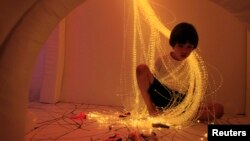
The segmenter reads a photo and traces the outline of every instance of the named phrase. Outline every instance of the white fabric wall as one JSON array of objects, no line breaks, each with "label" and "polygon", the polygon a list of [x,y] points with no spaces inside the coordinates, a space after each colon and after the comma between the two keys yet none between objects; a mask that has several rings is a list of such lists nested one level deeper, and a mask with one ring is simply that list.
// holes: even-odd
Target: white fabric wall
[{"label": "white fabric wall", "polygon": [[96,0],[90,0],[92,1],[87,1],[82,5],[76,9],[66,17],[66,32],[65,41],[66,45],[65,56],[65,62],[62,91],[61,96],[61,101],[69,101],[87,103],[92,104],[119,105],[120,101],[116,95],[119,89],[121,62],[122,58],[124,18],[123,7],[124,9],[123,1],[111,0],[100,1]]},{"label": "white fabric wall", "polygon": [[62,20],[59,24],[53,31],[49,37],[46,43],[43,47],[44,55],[42,58],[44,58],[44,64],[40,64],[45,67],[44,68],[43,77],[40,94],[40,102],[51,103],[55,103],[59,101],[61,93],[61,89],[63,76],[64,66],[65,46],[65,20]]}]

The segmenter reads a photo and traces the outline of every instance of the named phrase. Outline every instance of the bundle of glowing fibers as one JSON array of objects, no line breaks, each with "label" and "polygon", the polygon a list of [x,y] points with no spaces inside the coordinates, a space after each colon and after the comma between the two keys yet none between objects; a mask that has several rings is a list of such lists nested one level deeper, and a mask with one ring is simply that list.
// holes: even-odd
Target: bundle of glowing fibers
[{"label": "bundle of glowing fibers", "polygon": [[[117,123],[124,124],[127,126],[146,129],[150,129],[154,123],[161,123],[170,127],[177,129],[189,126],[195,121],[196,122],[198,114],[198,109],[204,99],[204,96],[207,91],[207,85],[208,77],[205,65],[202,59],[196,51],[193,51],[185,61],[185,65],[183,65],[181,71],[180,71],[168,66],[166,61],[163,56],[170,53],[171,48],[167,45],[165,40],[169,39],[171,31],[161,23],[154,11],[147,0],[133,0],[133,5],[132,12],[133,10],[132,29],[132,35],[129,35],[132,41],[132,45],[127,47],[131,47],[130,51],[129,58],[131,58],[132,63],[129,69],[130,74],[123,72],[121,80],[124,85],[127,85],[124,88],[125,94],[121,94],[123,99],[125,110],[132,112],[130,117],[123,119],[118,118],[118,116],[98,113],[91,113],[89,117],[96,119],[102,123]],[[160,58],[161,61],[166,70],[171,70],[170,75],[176,81],[180,80],[180,86],[184,80],[188,83],[188,87],[186,87],[186,97],[178,106],[170,106],[170,108],[164,110],[162,114],[156,117],[149,117],[145,104],[138,88],[136,76],[136,69],[137,65],[142,63],[147,64],[152,72],[155,70],[154,65],[156,58]],[[123,58],[124,65],[127,60]],[[125,83],[131,83],[130,87]],[[123,66],[124,71],[128,69]],[[171,72],[178,72],[178,76],[176,74]]]},{"label": "bundle of glowing fibers", "polygon": [[[170,52],[169,47],[163,44],[162,40],[166,40],[169,36],[171,31],[162,24],[155,13],[147,0],[135,0],[134,3],[134,27],[133,42],[133,61],[132,72],[134,72],[133,79],[134,88],[133,88],[135,95],[134,97],[135,101],[134,107],[132,113],[136,115],[143,115],[147,116],[147,112],[141,108],[142,107],[147,108],[137,101],[142,101],[139,90],[138,89],[135,70],[136,66],[140,63],[138,56],[143,56],[142,61],[148,65],[153,73],[154,71],[154,65],[156,52],[161,57]],[[182,70],[177,72],[182,73],[177,76],[173,76],[173,79],[178,80],[176,81],[186,79],[185,81],[188,81],[189,87],[187,87],[187,92],[186,97],[182,103],[175,107],[170,107],[169,109],[165,110],[164,114],[160,115],[161,122],[169,125],[170,126],[178,126],[189,125],[191,120],[192,122],[197,116],[197,111],[200,104],[206,91],[207,73],[203,62],[197,52],[193,52],[186,61],[187,65]],[[148,35],[144,35],[142,31],[146,29],[147,26],[149,30]],[[161,60],[164,65],[168,63],[162,58]],[[188,80],[184,77],[180,78],[174,78],[181,76],[188,76]],[[166,70],[176,69],[174,68],[167,68],[167,64],[166,66]],[[143,25],[145,21],[148,24],[145,26]],[[145,113],[141,112],[145,111]],[[142,53],[142,55],[139,54]]]}]

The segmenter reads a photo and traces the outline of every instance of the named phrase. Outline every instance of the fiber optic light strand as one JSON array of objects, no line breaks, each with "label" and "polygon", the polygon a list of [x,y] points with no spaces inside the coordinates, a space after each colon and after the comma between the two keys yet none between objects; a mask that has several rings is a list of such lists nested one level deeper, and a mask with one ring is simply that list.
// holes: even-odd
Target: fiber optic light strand
[{"label": "fiber optic light strand", "polygon": [[[187,59],[187,65],[183,69],[178,76],[173,73],[172,78],[176,80],[185,80],[189,85],[186,91],[186,96],[183,102],[181,102],[178,106],[170,108],[164,111],[162,115],[155,117],[149,117],[147,110],[138,88],[136,76],[136,68],[138,64],[142,63],[146,63],[153,72],[156,53],[160,53],[159,57],[170,51],[167,46],[162,44],[162,40],[161,37],[164,36],[164,40],[169,38],[171,31],[166,27],[162,23],[158,18],[154,11],[147,0],[132,0],[133,4],[132,39],[131,53],[132,63],[130,70],[132,79],[131,85],[132,84],[130,93],[133,95],[126,95],[130,101],[124,100],[124,102],[129,102],[127,109],[132,113],[127,119],[114,118],[113,115],[107,115],[99,113],[94,113],[91,117],[102,123],[118,123],[123,124],[126,126],[133,127],[137,129],[150,130],[152,129],[152,123],[161,123],[167,125],[172,128],[179,129],[186,127],[190,125],[195,121],[196,121],[198,108],[203,99],[206,89],[207,75],[206,68],[201,58],[198,53],[194,51]],[[167,70],[173,70],[173,72],[178,72],[174,70],[176,68],[167,68],[167,63],[165,59],[161,58],[162,63],[163,63]],[[185,77],[188,76],[188,79]]]},{"label": "fiber optic light strand", "polygon": [[[166,38],[170,38],[170,30],[164,26],[155,13],[147,0],[134,0],[134,28],[133,26],[134,31],[133,35],[134,39],[133,44],[133,63],[132,72],[134,72],[137,64],[141,60],[138,60],[138,56],[146,56],[144,61],[147,63],[152,71],[154,68],[154,63],[155,53],[157,49],[161,51],[161,43],[160,34],[163,34]],[[202,100],[204,94],[206,90],[206,82],[207,80],[206,75],[207,73],[201,58],[196,52],[193,52],[187,60],[188,66],[182,73],[189,75],[189,86],[187,90],[187,95],[185,99],[179,106],[172,108],[165,113],[161,116],[157,117],[156,120],[171,125],[188,125],[190,121],[194,120],[196,116],[197,110]],[[144,107],[146,106],[139,105],[137,101],[140,101],[140,94],[138,90],[137,82],[135,73],[133,73],[133,79],[135,98],[135,106],[134,110],[138,110],[133,113],[140,113],[142,116],[142,111],[139,112],[140,107]],[[150,29],[149,39],[143,39],[145,38],[142,32],[142,21],[146,21]],[[148,40],[150,42],[147,44],[144,42]],[[145,45],[149,45],[146,48]],[[140,55],[141,52],[144,55]],[[180,77],[175,79],[181,79]],[[192,70],[189,69],[192,68]]]}]

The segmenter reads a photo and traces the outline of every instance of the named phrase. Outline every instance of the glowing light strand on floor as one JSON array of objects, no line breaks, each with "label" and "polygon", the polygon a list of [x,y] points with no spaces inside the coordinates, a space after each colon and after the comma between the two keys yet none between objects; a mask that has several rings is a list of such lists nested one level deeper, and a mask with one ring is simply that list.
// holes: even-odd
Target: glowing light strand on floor
[{"label": "glowing light strand on floor", "polygon": [[[94,105],[83,104],[67,103],[60,102],[56,104],[31,103],[28,108],[29,112],[29,118],[34,120],[28,120],[27,124],[31,126],[26,131],[26,135],[25,140],[29,141],[46,140],[89,140],[93,141],[108,140],[115,140],[114,136],[121,137],[123,141],[128,139],[128,134],[134,131],[134,125],[132,125],[133,121],[129,117],[117,117],[122,113],[123,109],[122,107]],[[147,130],[141,126],[141,128],[136,128],[141,133],[147,135],[153,131],[157,136],[158,140],[170,140],[174,141],[178,140],[206,140],[206,136],[207,126],[203,123],[194,125],[190,128],[184,129],[180,131],[174,130],[170,130],[166,128],[157,128],[153,130]],[[244,117],[240,116],[224,120],[220,119],[218,122],[225,124],[232,124],[244,122]],[[127,123],[121,124],[120,123],[129,121],[131,120],[131,126],[127,126]],[[103,123],[95,119],[102,118]],[[85,113],[92,113],[86,116]],[[93,120],[88,116],[93,116]],[[140,121],[140,125],[143,125],[142,121]],[[145,124],[145,126],[150,123],[149,122]],[[249,117],[247,122],[249,124]],[[97,111],[95,112],[89,112],[91,111]],[[115,122],[119,120],[121,122]]]}]

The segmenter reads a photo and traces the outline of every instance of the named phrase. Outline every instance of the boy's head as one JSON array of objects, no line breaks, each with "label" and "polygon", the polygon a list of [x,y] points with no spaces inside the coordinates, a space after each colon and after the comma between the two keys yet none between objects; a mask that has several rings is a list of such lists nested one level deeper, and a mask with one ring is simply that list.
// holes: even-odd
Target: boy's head
[{"label": "boy's head", "polygon": [[196,46],[197,48],[199,37],[198,39],[198,34],[194,26],[191,24],[184,22],[177,24],[172,31],[170,35],[169,44],[173,47],[174,47],[176,43],[182,44],[189,43],[193,45],[195,50]]}]

